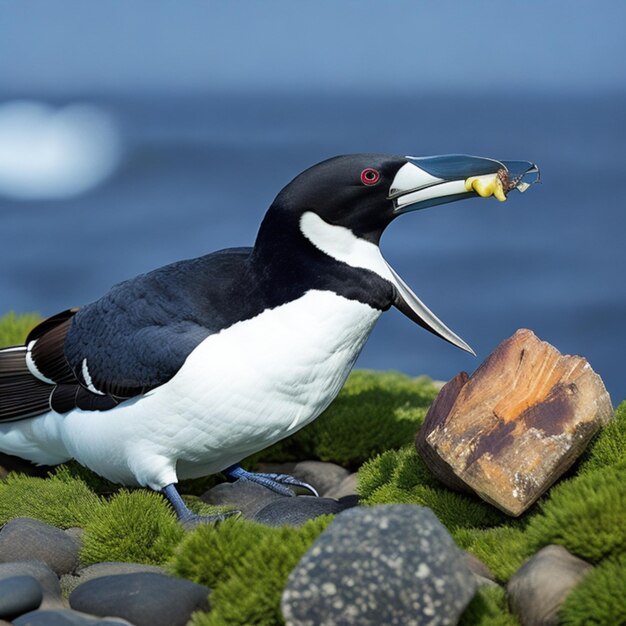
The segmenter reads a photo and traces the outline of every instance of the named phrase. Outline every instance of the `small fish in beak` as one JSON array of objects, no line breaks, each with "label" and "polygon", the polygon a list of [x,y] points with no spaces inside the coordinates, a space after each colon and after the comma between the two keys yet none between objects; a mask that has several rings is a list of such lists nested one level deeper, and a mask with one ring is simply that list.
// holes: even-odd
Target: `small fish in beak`
[{"label": "small fish in beak", "polygon": [[[483,198],[494,196],[497,200],[502,202],[506,201],[509,192],[515,189],[523,193],[533,184],[540,182],[539,171],[537,167],[533,165],[531,168],[511,178],[509,172],[506,168],[502,168],[494,174],[489,174],[478,176],[471,176],[465,180],[465,190],[469,192],[473,191]],[[529,178],[536,174],[535,179]]]}]

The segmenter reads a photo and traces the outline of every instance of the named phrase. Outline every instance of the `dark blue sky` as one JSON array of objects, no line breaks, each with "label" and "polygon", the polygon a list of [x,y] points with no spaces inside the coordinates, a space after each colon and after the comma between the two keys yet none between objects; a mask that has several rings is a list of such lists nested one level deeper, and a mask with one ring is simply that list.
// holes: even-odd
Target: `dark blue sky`
[{"label": "dark blue sky", "polygon": [[114,0],[105,2],[78,0],[0,1],[0,96],[15,92],[171,91],[177,92],[274,89],[301,90],[475,90],[568,91],[625,90],[626,3],[571,0],[504,2],[500,0],[398,0],[389,2],[365,0],[267,0],[213,1]]}]

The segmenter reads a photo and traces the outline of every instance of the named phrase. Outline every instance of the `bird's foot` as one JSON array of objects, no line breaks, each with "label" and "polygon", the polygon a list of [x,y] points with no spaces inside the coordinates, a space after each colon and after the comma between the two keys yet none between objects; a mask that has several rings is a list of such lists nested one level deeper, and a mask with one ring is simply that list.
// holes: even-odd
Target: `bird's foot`
[{"label": "bird's foot", "polygon": [[162,492],[168,500],[173,508],[182,526],[188,530],[192,529],[201,524],[215,524],[223,521],[227,518],[240,515],[240,511],[231,511],[219,514],[211,515],[199,515],[191,511],[184,502],[173,483],[163,488]]},{"label": "bird's foot", "polygon": [[286,474],[270,473],[259,473],[246,471],[239,465],[235,464],[221,472],[232,480],[242,479],[256,483],[284,496],[292,496],[296,495],[290,487],[300,488],[309,492],[314,496],[319,497],[317,490],[311,485]]}]

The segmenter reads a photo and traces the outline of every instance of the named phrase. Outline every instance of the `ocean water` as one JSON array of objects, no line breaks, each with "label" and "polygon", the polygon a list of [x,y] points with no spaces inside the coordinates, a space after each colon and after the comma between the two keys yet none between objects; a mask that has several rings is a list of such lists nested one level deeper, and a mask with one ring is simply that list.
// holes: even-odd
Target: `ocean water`
[{"label": "ocean water", "polygon": [[[175,260],[197,256],[219,248],[251,244],[263,214],[280,188],[307,166],[336,154],[370,151],[420,155],[466,153],[496,158],[532,160],[541,166],[542,182],[523,195],[514,193],[506,203],[477,199],[440,206],[400,217],[386,231],[380,248],[389,262],[439,317],[473,346],[479,358],[467,355],[422,330],[394,310],[383,315],[357,363],[361,367],[398,370],[447,380],[462,370],[472,372],[497,344],[521,327],[529,328],[563,352],[584,355],[603,378],[615,404],[626,397],[626,306],[624,241],[626,237],[626,94],[598,94],[582,96],[421,94],[331,96],[242,94],[225,96],[80,97],[105,107],[118,122],[124,146],[123,159],[114,174],[103,184],[81,196],[63,200],[18,201],[0,197],[0,313],[11,310],[49,314],[96,299],[116,282]],[[45,100],[60,106],[67,100]]]}]

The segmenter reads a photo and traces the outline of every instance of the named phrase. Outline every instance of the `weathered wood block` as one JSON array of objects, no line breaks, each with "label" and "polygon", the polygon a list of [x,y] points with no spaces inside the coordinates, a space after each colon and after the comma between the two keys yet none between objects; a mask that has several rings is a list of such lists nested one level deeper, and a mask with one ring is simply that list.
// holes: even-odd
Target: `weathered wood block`
[{"label": "weathered wood block", "polygon": [[472,491],[509,515],[518,516],[535,502],[571,465],[582,452],[595,433],[612,418],[613,412],[611,401],[602,381],[583,357],[560,354],[556,348],[538,339],[531,330],[521,329],[500,344],[471,377],[462,372],[444,386],[431,407],[417,436],[416,448],[432,471],[451,488]]}]

